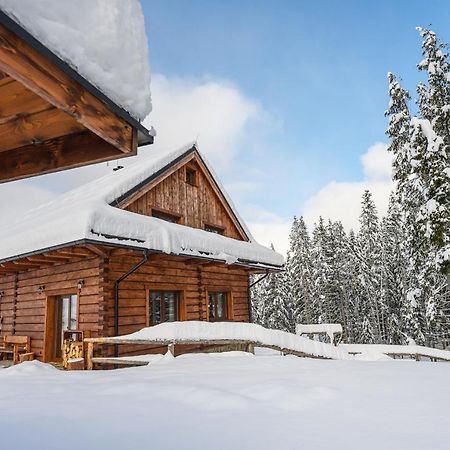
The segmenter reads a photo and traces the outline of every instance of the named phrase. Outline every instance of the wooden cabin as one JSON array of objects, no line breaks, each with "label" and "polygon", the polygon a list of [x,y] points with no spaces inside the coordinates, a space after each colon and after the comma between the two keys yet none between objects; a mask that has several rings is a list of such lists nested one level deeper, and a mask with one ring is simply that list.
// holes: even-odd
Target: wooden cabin
[{"label": "wooden cabin", "polygon": [[136,154],[138,146],[153,143],[153,135],[138,121],[32,35],[8,15],[0,10],[0,183],[27,177],[124,157]]},{"label": "wooden cabin", "polygon": [[102,337],[127,334],[164,321],[189,320],[216,321],[250,321],[249,274],[281,270],[284,259],[272,250],[257,244],[213,172],[194,144],[171,153],[154,151],[138,162],[65,194],[56,200],[32,211],[0,230],[0,319],[1,335],[25,335],[31,337],[31,349],[40,360],[57,361],[61,356],[62,331],[67,330],[80,330],[94,337]]}]

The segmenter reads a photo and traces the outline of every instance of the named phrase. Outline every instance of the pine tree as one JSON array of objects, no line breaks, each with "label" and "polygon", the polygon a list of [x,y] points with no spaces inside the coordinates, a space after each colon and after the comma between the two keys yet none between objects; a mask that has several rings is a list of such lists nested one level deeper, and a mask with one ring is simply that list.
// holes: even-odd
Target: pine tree
[{"label": "pine tree", "polygon": [[312,297],[311,274],[312,270],[311,259],[311,245],[309,235],[303,217],[298,218],[294,218],[289,239],[290,245],[286,266],[287,275],[290,280],[293,306],[293,321],[296,323],[312,323]]},{"label": "pine tree", "polygon": [[366,190],[363,195],[362,204],[362,211],[360,217],[360,230],[358,234],[358,252],[361,257],[361,261],[362,267],[360,276],[363,294],[361,302],[364,331],[363,338],[366,343],[377,343],[384,342],[385,338],[385,306],[383,300],[381,288],[381,239],[377,211],[370,192]]},{"label": "pine tree", "polygon": [[320,217],[318,222],[313,229],[311,251],[312,267],[311,280],[312,278],[311,289],[312,293],[311,310],[311,323],[325,323],[327,320],[325,306],[325,296],[327,281],[327,259],[324,251],[326,238],[326,228],[322,217]]},{"label": "pine tree", "polygon": [[346,310],[347,320],[346,336],[348,343],[359,343],[363,342],[362,329],[363,331],[364,307],[364,298],[361,280],[362,257],[359,253],[358,240],[353,230],[350,230],[347,240],[347,244],[345,270],[347,274],[346,282],[347,312]]},{"label": "pine tree", "polygon": [[450,126],[450,70],[449,55],[445,44],[438,40],[434,32],[428,29],[418,28],[423,39],[422,50],[424,58],[418,66],[419,70],[427,71],[428,86],[420,85],[418,90],[419,96],[418,102],[420,107],[422,120],[415,119],[412,124],[417,134],[421,133],[425,139],[423,143],[424,147],[415,159],[417,163],[414,168],[424,196],[423,203],[420,209],[419,221],[422,226],[422,230],[429,242],[430,247],[436,251],[436,263],[444,274],[450,274]]},{"label": "pine tree", "polygon": [[406,267],[407,267],[407,260],[404,249],[404,228],[400,204],[394,191],[391,195],[387,215],[382,221],[381,232],[382,240],[382,289],[384,301],[386,308],[386,342],[390,344],[396,344],[401,345],[406,343],[405,328],[404,319],[407,313],[406,306],[406,294],[408,283]]}]

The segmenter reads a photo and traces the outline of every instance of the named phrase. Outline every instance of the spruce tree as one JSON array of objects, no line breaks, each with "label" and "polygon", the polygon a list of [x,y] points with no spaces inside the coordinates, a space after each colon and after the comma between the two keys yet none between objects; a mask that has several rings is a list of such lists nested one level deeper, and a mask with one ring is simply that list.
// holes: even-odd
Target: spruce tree
[{"label": "spruce tree", "polygon": [[311,274],[312,270],[311,259],[311,244],[307,228],[302,216],[298,220],[295,216],[289,238],[290,246],[286,266],[286,272],[291,284],[290,286],[292,295],[293,309],[292,313],[294,323],[312,323],[312,297]]},{"label": "spruce tree", "polygon": [[363,294],[361,301],[362,303],[363,325],[363,338],[366,343],[377,343],[384,342],[385,338],[385,306],[382,295],[381,272],[381,243],[378,217],[376,208],[370,192],[366,190],[363,195],[362,204],[362,209],[360,217],[360,230],[358,234],[358,252],[361,257],[361,282]]}]

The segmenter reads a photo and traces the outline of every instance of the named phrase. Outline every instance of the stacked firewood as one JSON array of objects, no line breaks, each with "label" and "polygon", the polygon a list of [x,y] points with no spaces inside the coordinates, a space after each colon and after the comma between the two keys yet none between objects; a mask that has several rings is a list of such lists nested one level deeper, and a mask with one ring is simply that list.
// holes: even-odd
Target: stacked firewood
[{"label": "stacked firewood", "polygon": [[83,345],[83,341],[77,341],[69,339],[65,339],[63,346],[63,367],[67,369],[69,360],[83,358],[84,356]]}]

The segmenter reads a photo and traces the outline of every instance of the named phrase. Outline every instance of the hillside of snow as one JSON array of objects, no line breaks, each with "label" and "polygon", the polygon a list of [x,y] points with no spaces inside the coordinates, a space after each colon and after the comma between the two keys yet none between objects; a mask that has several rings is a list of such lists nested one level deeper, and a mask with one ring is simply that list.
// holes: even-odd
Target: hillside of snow
[{"label": "hillside of snow", "polygon": [[38,362],[25,363],[8,369],[0,369],[0,427],[2,448],[44,450],[106,449],[110,450],[139,449],[192,450],[204,449],[263,450],[368,450],[391,449],[400,450],[447,449],[450,436],[448,424],[448,406],[450,402],[450,364],[406,361],[385,361],[381,362],[312,360],[264,353],[256,356],[235,352],[228,354],[207,354],[166,357],[146,367],[106,371],[63,372]]},{"label": "hillside of snow", "polygon": [[38,40],[71,66],[112,100],[139,120],[143,120],[151,110],[150,81],[150,71],[148,53],[148,47],[143,14],[139,0],[79,0],[75,1],[33,0],[0,0],[0,9],[9,15]]}]

